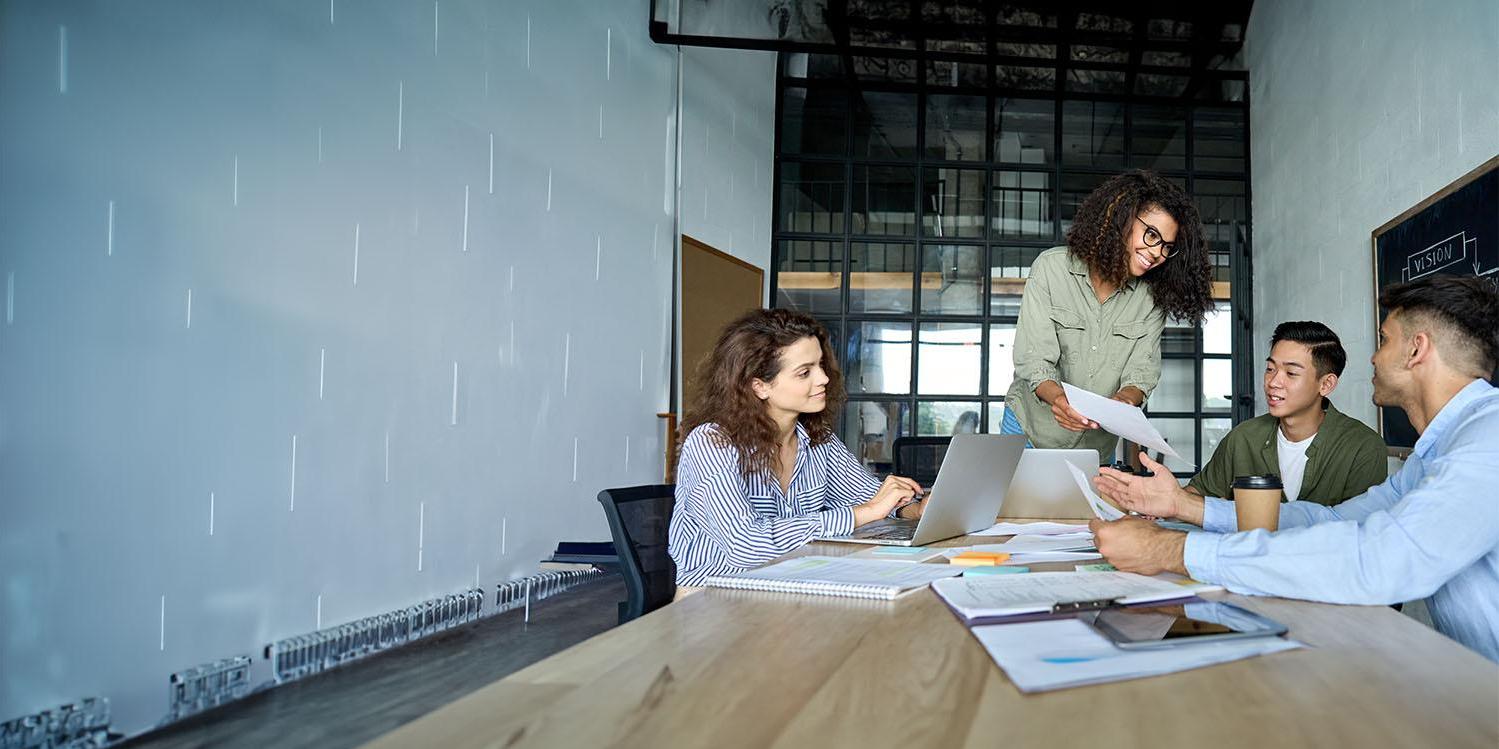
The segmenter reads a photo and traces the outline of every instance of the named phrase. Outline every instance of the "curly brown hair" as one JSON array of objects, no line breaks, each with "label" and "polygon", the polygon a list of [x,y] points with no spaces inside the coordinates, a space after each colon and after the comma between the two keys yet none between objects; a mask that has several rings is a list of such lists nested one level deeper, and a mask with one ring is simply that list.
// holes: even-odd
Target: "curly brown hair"
[{"label": "curly brown hair", "polygon": [[781,354],[785,348],[809,336],[817,339],[821,349],[821,365],[828,379],[825,389],[825,408],[819,412],[798,415],[814,446],[835,438],[834,423],[845,398],[844,383],[824,325],[804,313],[781,309],[757,309],[728,324],[710,353],[700,363],[696,372],[699,389],[684,418],[680,432],[683,441],[698,425],[716,424],[715,442],[721,445],[736,448],[740,472],[747,477],[778,464],[777,427],[769,415],[767,404],[756,396],[750,385],[753,378],[770,383],[782,369]]},{"label": "curly brown hair", "polygon": [[1113,176],[1090,193],[1080,206],[1066,238],[1069,251],[1105,280],[1122,285],[1128,278],[1128,250],[1125,245],[1137,216],[1153,206],[1171,214],[1179,226],[1174,251],[1169,261],[1146,273],[1141,279],[1148,285],[1156,305],[1170,315],[1193,325],[1199,325],[1212,307],[1211,290],[1211,271],[1204,229],[1196,206],[1182,189],[1151,171],[1137,170]]}]

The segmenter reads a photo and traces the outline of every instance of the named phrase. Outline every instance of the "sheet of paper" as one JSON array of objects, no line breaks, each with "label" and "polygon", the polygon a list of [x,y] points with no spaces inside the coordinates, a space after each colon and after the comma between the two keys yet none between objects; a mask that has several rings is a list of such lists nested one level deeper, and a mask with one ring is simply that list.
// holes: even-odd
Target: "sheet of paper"
[{"label": "sheet of paper", "polygon": [[1191,592],[1178,585],[1127,572],[1043,572],[1020,576],[1010,576],[988,579],[972,579],[954,578],[936,581],[932,588],[963,616],[969,619],[988,616],[1002,616],[1051,611],[1053,604],[1111,599],[1126,603],[1176,599],[1190,596]]},{"label": "sheet of paper", "polygon": [[1082,415],[1096,422],[1106,431],[1149,448],[1180,459],[1180,455],[1172,448],[1150,422],[1140,408],[1093,393],[1064,382],[1062,386],[1070,404]]},{"label": "sheet of paper", "polygon": [[1046,552],[1055,551],[1096,551],[1092,534],[1088,532],[1053,536],[1016,536],[1003,543],[978,545],[972,548],[977,551],[1004,553]]},{"label": "sheet of paper", "polygon": [[[1066,551],[1031,551],[1029,552],[1010,552],[1011,556],[1003,565],[1022,565],[1036,563],[1059,562],[1070,562],[1100,559],[1101,555],[1095,551],[1082,552]],[[964,551],[994,551],[998,545],[979,545],[975,546],[951,547],[940,549],[944,556],[951,558]]]},{"label": "sheet of paper", "polygon": [[1087,531],[1089,527],[1085,524],[1070,524],[1045,521],[1027,523],[1005,522],[999,522],[987,529],[975,532],[968,535],[981,536],[1028,535],[1054,535]]},{"label": "sheet of paper", "polygon": [[1096,516],[1100,519],[1107,521],[1117,520],[1124,517],[1125,513],[1117,508],[1101,499],[1095,492],[1087,475],[1075,466],[1069,463],[1066,465]]},{"label": "sheet of paper", "polygon": [[[1276,637],[1202,643],[1150,650],[1129,651],[1118,648],[1078,618],[977,626],[971,630],[996,663],[1022,692],[1039,692],[1076,686],[1111,682],[1188,670],[1303,647],[1299,642]],[[1039,573],[985,579],[1025,580]],[[1108,573],[1084,573],[1099,576]]]},{"label": "sheet of paper", "polygon": [[1013,553],[1006,564],[1026,564],[1052,562],[1071,562],[1097,559],[1101,559],[1102,555],[1096,551],[1090,552],[1042,551],[1036,552]]},{"label": "sheet of paper", "polygon": [[878,585],[898,586],[901,590],[923,586],[937,579],[960,575],[963,569],[939,564],[912,564],[907,562],[879,559],[862,559],[847,557],[806,556],[792,559],[768,566],[735,574],[734,577],[841,584]]}]

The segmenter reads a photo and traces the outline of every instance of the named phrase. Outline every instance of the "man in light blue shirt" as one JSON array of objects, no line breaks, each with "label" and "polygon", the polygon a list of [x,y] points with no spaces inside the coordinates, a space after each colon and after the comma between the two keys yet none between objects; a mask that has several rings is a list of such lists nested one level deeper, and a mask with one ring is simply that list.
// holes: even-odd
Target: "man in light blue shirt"
[{"label": "man in light blue shirt", "polygon": [[1499,358],[1499,296],[1481,280],[1438,277],[1388,287],[1379,297],[1389,314],[1380,328],[1380,345],[1372,359],[1375,404],[1402,407],[1420,437],[1404,466],[1393,476],[1363,494],[1331,507],[1298,501],[1281,505],[1278,533],[1259,530],[1236,533],[1235,505],[1222,499],[1199,497],[1182,489],[1167,468],[1143,458],[1156,475],[1140,477],[1104,469],[1094,483],[1101,493],[1126,509],[1146,515],[1177,518],[1203,526],[1205,532],[1172,532],[1141,518],[1092,523],[1100,553],[1119,569],[1150,574],[1168,570],[1222,585],[1232,591],[1347,604],[1388,604],[1430,597],[1429,608],[1436,629],[1493,661],[1499,661],[1499,456],[1499,389],[1487,383]]}]

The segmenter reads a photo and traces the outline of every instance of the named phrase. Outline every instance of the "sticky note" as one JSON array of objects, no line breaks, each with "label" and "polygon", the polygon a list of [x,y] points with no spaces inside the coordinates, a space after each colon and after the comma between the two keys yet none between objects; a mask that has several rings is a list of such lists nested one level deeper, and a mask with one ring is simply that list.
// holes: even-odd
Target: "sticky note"
[{"label": "sticky note", "polygon": [[999,565],[1008,560],[1010,555],[1006,553],[967,551],[954,556],[949,560],[950,564],[962,566],[988,566]]},{"label": "sticky note", "polygon": [[1030,568],[1025,566],[979,566],[966,570],[963,576],[979,576],[992,575],[1015,574],[1026,573],[1030,572]]},{"label": "sticky note", "polygon": [[881,556],[912,556],[932,553],[929,549],[922,547],[881,546],[874,549],[870,554]]}]

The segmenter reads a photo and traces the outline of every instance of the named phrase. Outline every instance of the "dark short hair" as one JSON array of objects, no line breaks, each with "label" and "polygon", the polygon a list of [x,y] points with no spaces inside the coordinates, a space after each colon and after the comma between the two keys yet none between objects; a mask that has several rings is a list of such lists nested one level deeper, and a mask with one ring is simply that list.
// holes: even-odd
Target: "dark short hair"
[{"label": "dark short hair", "polygon": [[1313,321],[1288,321],[1280,324],[1276,327],[1270,340],[1270,347],[1281,341],[1291,341],[1305,345],[1310,349],[1315,369],[1319,377],[1330,373],[1341,377],[1347,360],[1347,354],[1338,336],[1324,323]]},{"label": "dark short hair", "polygon": [[1499,360],[1499,293],[1486,279],[1471,277],[1433,276],[1406,283],[1392,284],[1380,292],[1379,304],[1391,313],[1415,314],[1428,316],[1454,333],[1459,340],[1454,341],[1462,351],[1445,352],[1450,362],[1452,353],[1472,361],[1466,362],[1479,371],[1467,373],[1483,377],[1489,377]]}]

